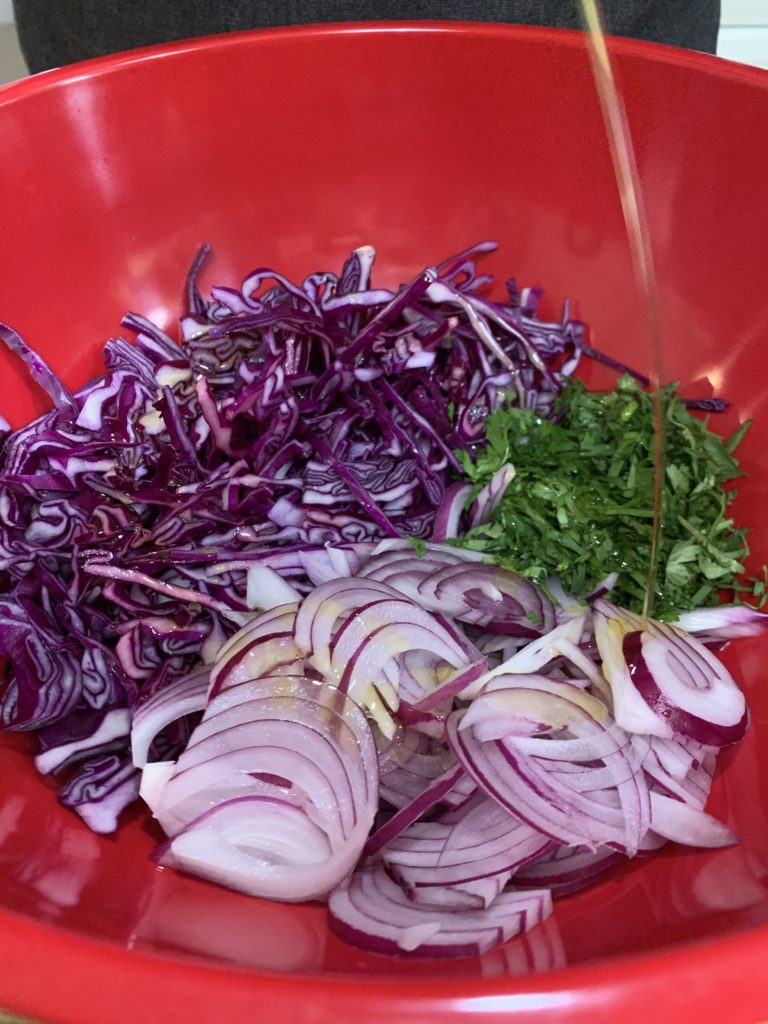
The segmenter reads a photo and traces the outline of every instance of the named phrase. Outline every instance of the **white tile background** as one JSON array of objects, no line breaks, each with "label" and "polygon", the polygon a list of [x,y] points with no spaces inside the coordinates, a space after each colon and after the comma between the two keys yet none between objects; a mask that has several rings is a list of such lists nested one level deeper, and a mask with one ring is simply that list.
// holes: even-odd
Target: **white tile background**
[{"label": "white tile background", "polygon": [[[732,60],[755,64],[768,68],[768,0],[722,0],[722,14],[718,48],[719,54]],[[10,25],[13,19],[12,0],[0,0],[0,83],[18,76],[23,70],[14,32]]]},{"label": "white tile background", "polygon": [[722,7],[721,26],[718,43],[718,54],[729,59],[755,64],[768,68],[768,0],[723,0]]}]

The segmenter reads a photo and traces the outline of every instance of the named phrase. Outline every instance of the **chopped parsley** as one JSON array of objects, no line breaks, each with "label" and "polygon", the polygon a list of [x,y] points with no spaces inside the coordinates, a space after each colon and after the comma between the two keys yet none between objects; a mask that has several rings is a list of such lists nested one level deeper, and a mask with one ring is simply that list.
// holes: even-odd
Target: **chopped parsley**
[{"label": "chopped parsley", "polygon": [[409,535],[408,540],[415,551],[420,557],[424,557],[427,552],[427,547],[426,542],[422,539],[411,536]]},{"label": "chopped parsley", "polygon": [[[471,529],[457,543],[480,552],[540,583],[557,574],[568,591],[583,597],[611,572],[621,573],[612,595],[618,604],[640,612],[645,592],[653,520],[654,426],[652,397],[629,376],[621,377],[612,392],[590,392],[579,382],[571,382],[557,401],[555,420],[541,420],[534,412],[513,407],[500,409],[487,418],[485,445],[473,461],[466,452],[458,455],[476,493],[505,463],[513,463],[517,473],[488,524]],[[749,552],[746,529],[736,527],[727,510],[735,492],[723,486],[742,474],[734,452],[750,425],[746,422],[726,441],[710,430],[707,421],[690,414],[673,385],[663,391],[666,460],[659,557],[653,606],[655,617],[672,618],[678,611],[718,603],[719,590],[748,591],[765,601],[766,575],[747,586],[743,581],[744,561]]]}]

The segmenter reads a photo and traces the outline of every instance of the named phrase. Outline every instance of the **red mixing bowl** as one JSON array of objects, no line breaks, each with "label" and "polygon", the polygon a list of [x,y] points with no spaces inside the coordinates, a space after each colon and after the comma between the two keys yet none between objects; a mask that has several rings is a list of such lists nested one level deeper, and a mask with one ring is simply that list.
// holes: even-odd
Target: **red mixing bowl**
[{"label": "red mixing bowl", "polygon": [[[169,326],[180,311],[182,276],[201,241],[215,246],[203,284],[237,282],[254,266],[267,264],[294,275],[338,267],[350,249],[366,242],[378,247],[380,280],[392,285],[478,239],[497,238],[502,252],[487,262],[492,271],[545,287],[549,312],[570,295],[597,345],[643,369],[650,364],[643,312],[633,281],[617,193],[584,43],[578,34],[485,25],[403,23],[281,30],[174,44],[55,71],[0,90],[0,319],[13,324],[73,386],[99,368],[98,351],[129,308]],[[323,907],[263,903],[154,866],[148,859],[155,840],[136,809],[117,837],[99,838],[56,803],[55,790],[35,773],[23,736],[0,740],[0,1005],[46,1020],[85,1024],[294,1021],[298,1024],[414,1024],[461,1019],[527,1022],[756,1022],[768,1018],[768,689],[765,679],[766,642],[746,641],[727,656],[748,691],[754,722],[739,750],[723,754],[711,806],[743,839],[738,847],[710,852],[676,848],[619,870],[591,889],[560,901],[548,925],[478,960],[414,963],[360,953],[328,935]],[[768,200],[768,74],[697,55],[625,41],[614,45],[645,190],[660,280],[667,375],[701,395],[710,386],[735,404],[719,421],[724,431],[745,416],[757,421],[742,450],[747,477],[740,485],[739,516],[754,525],[753,550],[768,553],[768,527],[762,506],[768,463]],[[19,364],[0,352],[1,410],[17,426],[44,407]]]}]

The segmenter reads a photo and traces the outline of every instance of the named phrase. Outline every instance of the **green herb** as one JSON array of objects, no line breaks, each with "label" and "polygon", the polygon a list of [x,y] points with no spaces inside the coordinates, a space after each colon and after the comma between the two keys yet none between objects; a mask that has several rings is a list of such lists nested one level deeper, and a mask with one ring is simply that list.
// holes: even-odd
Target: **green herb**
[{"label": "green herb", "polygon": [[[539,582],[558,574],[567,590],[583,597],[611,572],[621,573],[614,594],[618,604],[640,611],[646,587],[653,516],[654,431],[652,398],[630,376],[622,376],[612,392],[590,392],[579,382],[571,382],[557,401],[557,420],[541,420],[533,412],[512,407],[495,411],[486,422],[486,443],[474,461],[465,453],[459,453],[463,469],[477,491],[507,462],[513,463],[517,473],[489,524],[470,530],[459,542]],[[726,441],[708,429],[708,423],[690,413],[672,385],[663,391],[666,461],[658,572],[653,606],[656,617],[669,618],[681,610],[718,603],[718,592],[725,589],[766,599],[768,576],[744,583],[744,561],[749,552],[746,528],[736,528],[727,511],[735,493],[722,486],[742,474],[733,453],[750,425],[746,423]]]},{"label": "green herb", "polygon": [[426,556],[427,551],[426,541],[409,535],[408,540],[413,548],[420,557]]}]

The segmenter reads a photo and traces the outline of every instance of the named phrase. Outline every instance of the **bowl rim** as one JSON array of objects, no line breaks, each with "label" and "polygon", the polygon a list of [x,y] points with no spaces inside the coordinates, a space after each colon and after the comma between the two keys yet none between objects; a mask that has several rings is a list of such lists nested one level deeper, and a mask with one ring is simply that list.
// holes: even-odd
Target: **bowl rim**
[{"label": "bowl rim", "polygon": [[[449,1018],[459,1013],[483,1013],[485,1020],[499,1023],[513,1013],[520,1020],[597,1023],[615,1020],[620,1009],[623,1024],[639,1024],[661,1008],[670,1013],[670,992],[677,992],[675,1006],[707,1010],[715,993],[731,986],[746,1000],[738,1006],[739,1018],[762,1019],[768,1006],[768,974],[764,966],[768,943],[768,924],[753,925],[715,937],[677,942],[660,950],[636,952],[535,973],[491,978],[389,975],[278,973],[179,952],[145,950],[0,908],[0,961],[2,1000],[11,1009],[33,1015],[55,1013],[62,1020],[62,1005],[39,983],[30,996],[30,978],[40,981],[39,962],[47,953],[80,974],[103,972],[104,983],[166,991],[168,999],[180,997],[194,975],[197,998],[215,999],[238,1021],[267,999],[276,1021],[293,1019],[299,998],[333,1002],[337,1024],[360,1024],[374,1007],[376,1020],[398,1016],[403,1021]],[[524,39],[571,49],[586,47],[581,31],[491,22],[414,20],[349,22],[298,25],[220,34],[151,45],[42,72],[0,87],[0,109],[75,82],[97,78],[155,61],[204,52],[348,35],[431,35]],[[662,44],[610,36],[612,53],[699,70],[710,76],[768,89],[768,70]],[[70,1005],[82,1007],[81,1024],[101,1021],[98,997],[92,992],[73,993]],[[38,966],[30,965],[30,950],[37,951]],[[745,992],[744,979],[749,977],[752,991]],[[12,936],[11,949],[2,938]]]},{"label": "bowl rim", "polygon": [[[323,38],[329,36],[382,34],[415,34],[526,37],[533,41],[547,41],[569,48],[586,48],[581,30],[548,28],[544,26],[482,21],[434,21],[417,19],[412,21],[350,21],[282,26],[208,35],[160,43],[98,57],[33,74],[0,86],[0,105],[13,103],[35,94],[58,86],[105,75],[122,68],[208,49],[235,49],[252,44],[254,39],[263,39],[265,43],[293,38]],[[699,68],[711,75],[768,87],[768,70],[710,54],[654,42],[617,36],[608,36],[611,51],[618,54],[639,55],[647,60]]]}]

